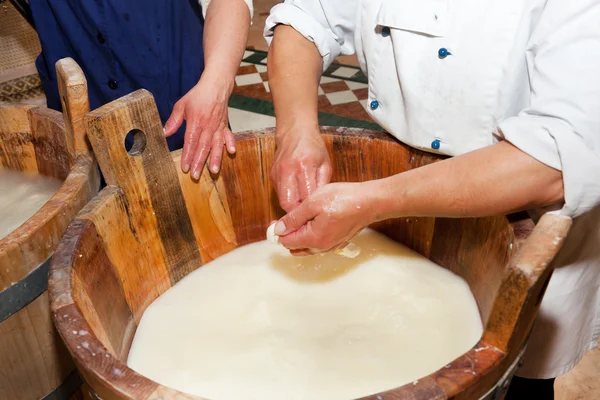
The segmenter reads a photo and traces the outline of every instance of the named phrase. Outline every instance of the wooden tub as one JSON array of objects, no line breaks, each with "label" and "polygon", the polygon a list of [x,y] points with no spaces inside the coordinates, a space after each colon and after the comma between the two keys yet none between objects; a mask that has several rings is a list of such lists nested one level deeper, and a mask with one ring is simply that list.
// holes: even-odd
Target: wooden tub
[{"label": "wooden tub", "polygon": [[[126,360],[135,330],[146,307],[165,291],[193,270],[239,246],[264,239],[269,222],[282,215],[268,177],[274,155],[275,143],[272,131],[239,134],[237,155],[225,159],[221,173],[216,178],[205,171],[197,183],[178,169],[181,152],[168,153],[153,98],[146,91],[138,91],[87,115],[87,131],[109,186],[87,205],[70,226],[53,259],[50,281],[51,302],[54,320],[83,377],[100,399],[180,399],[195,398],[161,386],[127,368]],[[482,339],[472,350],[435,373],[412,384],[369,397],[373,399],[458,399],[499,398],[518,362],[552,271],[550,265],[570,227],[570,219],[546,215],[534,230],[530,220],[515,220],[499,216],[491,218],[466,219],[404,218],[377,224],[375,228],[461,276],[468,282],[477,301],[485,329]],[[324,129],[323,134],[332,157],[335,181],[360,181],[384,177],[437,161],[438,157],[401,145],[383,133],[352,129]],[[122,145],[127,133],[134,135],[135,144],[128,154]]]},{"label": "wooden tub", "polygon": [[63,120],[63,114],[43,107],[19,106],[0,108],[0,168],[32,172],[60,179],[64,182],[57,193],[31,218],[7,236],[0,240],[0,399],[13,400],[34,400],[49,396],[53,399],[67,399],[80,384],[74,365],[52,323],[47,292],[48,271],[51,257],[69,223],[78,212],[98,191],[99,177],[97,166],[82,138],[83,130],[81,119],[89,110],[85,80],[78,67],[67,60],[59,66],[61,89],[70,118]]}]

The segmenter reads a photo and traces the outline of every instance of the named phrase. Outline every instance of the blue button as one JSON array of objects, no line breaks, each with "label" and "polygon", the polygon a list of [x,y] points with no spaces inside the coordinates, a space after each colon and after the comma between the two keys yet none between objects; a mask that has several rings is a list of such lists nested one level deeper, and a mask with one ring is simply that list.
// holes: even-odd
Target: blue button
[{"label": "blue button", "polygon": [[451,55],[451,53],[445,48],[441,48],[438,50],[438,54],[439,58],[443,59],[445,58],[449,55]]},{"label": "blue button", "polygon": [[387,37],[390,35],[390,31],[391,32],[389,27],[383,27],[381,33],[383,37]]},{"label": "blue button", "polygon": [[373,111],[374,110],[378,109],[379,105],[379,102],[375,100],[370,103],[370,107]]},{"label": "blue button", "polygon": [[440,140],[436,139],[437,140],[434,140],[431,144],[432,149],[437,150],[440,148]]}]

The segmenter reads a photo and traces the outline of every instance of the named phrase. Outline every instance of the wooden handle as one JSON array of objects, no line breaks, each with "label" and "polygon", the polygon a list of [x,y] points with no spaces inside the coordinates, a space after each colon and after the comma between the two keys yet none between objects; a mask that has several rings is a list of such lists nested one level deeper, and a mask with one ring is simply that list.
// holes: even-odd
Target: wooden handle
[{"label": "wooden handle", "polygon": [[[85,119],[87,134],[107,183],[111,185],[121,187],[126,197],[130,224],[140,242],[147,246],[157,263],[170,266],[170,275],[172,282],[176,282],[201,265],[200,255],[178,177],[177,171],[169,151],[156,105],[151,94],[145,90],[139,90],[131,94],[114,101],[88,114]],[[128,135],[133,137],[133,146],[128,152],[125,147],[125,140]]]},{"label": "wooden handle", "polygon": [[484,338],[485,342],[498,348],[506,353],[517,354],[519,349],[514,348],[524,343],[532,328],[534,320],[553,271],[552,261],[562,245],[571,227],[572,221],[569,217],[546,214],[540,220],[524,243],[511,260],[494,303]]},{"label": "wooden handle", "polygon": [[90,110],[87,82],[84,73],[76,62],[71,58],[65,58],[56,62],[56,69],[59,93],[60,94],[66,129],[68,135],[72,153],[89,151],[90,147],[85,135],[84,117]]}]

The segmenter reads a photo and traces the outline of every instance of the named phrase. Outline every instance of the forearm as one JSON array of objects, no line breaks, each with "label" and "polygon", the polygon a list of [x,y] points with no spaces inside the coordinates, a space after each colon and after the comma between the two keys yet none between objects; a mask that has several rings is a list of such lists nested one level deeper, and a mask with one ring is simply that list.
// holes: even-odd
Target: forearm
[{"label": "forearm", "polygon": [[270,49],[268,58],[269,84],[273,98],[275,111],[277,119],[277,136],[284,135],[288,132],[299,131],[304,131],[308,129],[318,129],[318,89],[322,68],[322,59],[315,45],[306,39],[292,28],[288,26],[280,25],[275,30],[274,37]]},{"label": "forearm", "polygon": [[551,204],[562,200],[564,196],[563,189],[562,173],[541,163],[507,142],[500,143],[460,156],[449,159],[387,178],[371,182],[373,197],[371,203],[376,214],[373,219],[378,220],[407,216],[476,217],[504,214]]},{"label": "forearm", "polygon": [[227,96],[231,93],[236,75],[245,50],[250,24],[250,11],[244,0],[212,0],[207,10],[203,36],[205,67],[203,77],[211,79],[216,85],[223,86]]}]

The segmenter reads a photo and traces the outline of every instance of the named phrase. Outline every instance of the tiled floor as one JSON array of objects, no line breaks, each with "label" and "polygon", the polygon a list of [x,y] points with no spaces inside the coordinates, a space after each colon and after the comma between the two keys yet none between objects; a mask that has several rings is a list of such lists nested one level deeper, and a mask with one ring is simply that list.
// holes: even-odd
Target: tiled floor
[{"label": "tiled floor", "polygon": [[238,109],[230,107],[229,110],[229,115],[231,128],[234,133],[251,130],[258,130],[275,126],[275,117],[258,113]]},{"label": "tiled floor", "polygon": [[[379,129],[368,114],[368,94],[367,79],[357,66],[334,63],[324,74],[319,85],[319,108],[322,125],[345,125]],[[266,61],[267,53],[259,50],[247,50],[244,56],[244,60],[239,68],[230,108],[239,108],[252,113],[263,113],[269,116],[273,116],[271,102],[272,100],[268,83]],[[274,119],[262,118],[253,115],[252,128],[262,128],[274,126]],[[233,112],[230,116],[233,131],[245,128],[243,121],[238,121],[237,118],[247,118],[249,114],[241,114]],[[265,126],[260,126],[261,122]]]}]

